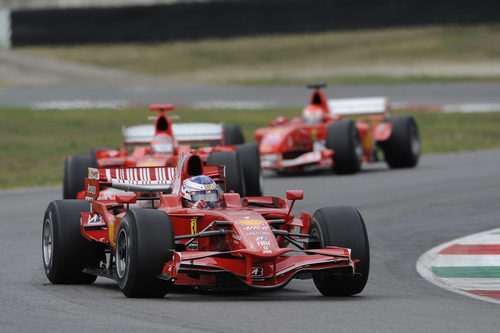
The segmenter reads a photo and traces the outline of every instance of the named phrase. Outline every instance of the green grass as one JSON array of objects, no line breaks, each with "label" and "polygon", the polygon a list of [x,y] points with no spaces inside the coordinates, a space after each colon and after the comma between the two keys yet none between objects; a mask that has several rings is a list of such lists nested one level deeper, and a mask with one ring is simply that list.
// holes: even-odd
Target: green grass
[{"label": "green grass", "polygon": [[[92,147],[119,147],[121,143],[121,126],[147,123],[146,119],[150,114],[145,107],[120,110],[84,110],[62,111],[54,110],[44,111],[16,108],[0,108],[0,162],[0,189],[23,187],[57,185],[62,182],[62,169],[65,158],[71,154],[84,154]],[[423,111],[408,113],[415,117],[419,126],[422,139],[422,149],[424,154],[466,150],[500,148],[500,132],[497,127],[500,122],[500,112],[471,114],[428,112]],[[269,109],[262,110],[180,110],[174,113],[181,116],[181,121],[198,121],[221,122],[241,125],[247,141],[252,141],[254,130],[267,124],[269,120],[281,115],[291,118],[300,114],[300,109]]]},{"label": "green grass", "polygon": [[[413,81],[430,81],[499,80],[500,69],[476,71],[475,64],[499,65],[500,56],[500,24],[465,26],[439,26],[350,31],[223,39],[151,44],[91,45],[64,47],[27,47],[20,50],[41,55],[145,74],[164,75],[183,80],[221,84],[294,84],[322,80],[332,83],[357,83],[361,82],[394,83]],[[453,69],[441,68],[440,64],[457,64]],[[436,67],[429,71],[428,63],[433,63]],[[466,68],[460,64],[468,64],[473,67]]]}]

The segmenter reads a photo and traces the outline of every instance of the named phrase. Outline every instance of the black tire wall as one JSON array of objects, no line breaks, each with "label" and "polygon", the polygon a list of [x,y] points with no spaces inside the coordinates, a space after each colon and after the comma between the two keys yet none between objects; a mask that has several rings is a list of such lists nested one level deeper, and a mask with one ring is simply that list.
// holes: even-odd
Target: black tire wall
[{"label": "black tire wall", "polygon": [[494,22],[500,20],[500,2],[495,0],[484,0],[479,3],[468,0],[436,0],[432,1],[418,0],[272,0],[245,0],[231,1],[216,0],[209,2],[201,2],[178,3],[167,5],[94,8],[53,9],[35,10],[17,10],[12,12],[12,46],[54,44],[71,44],[117,42],[147,42],[257,35],[284,33],[304,33],[318,31],[356,29],[439,24],[472,24],[484,22]]}]

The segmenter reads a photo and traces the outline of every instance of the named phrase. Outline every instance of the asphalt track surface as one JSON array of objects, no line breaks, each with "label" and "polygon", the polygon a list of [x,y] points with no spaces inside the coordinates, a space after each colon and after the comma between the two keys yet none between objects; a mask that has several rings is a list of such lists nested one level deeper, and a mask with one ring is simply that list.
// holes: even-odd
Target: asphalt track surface
[{"label": "asphalt track surface", "polygon": [[[171,103],[178,105],[192,105],[198,103],[225,102],[250,103],[261,103],[269,105],[301,107],[309,101],[310,92],[303,86],[279,87],[242,87],[206,86],[158,80],[147,79],[143,82],[137,79],[132,83],[124,79],[118,79],[113,83],[105,82],[101,83],[95,82],[61,86],[57,85],[40,87],[36,86],[13,87],[0,89],[0,105],[10,105],[27,106],[54,101],[82,100],[95,101],[117,101],[134,104]],[[444,84],[436,83],[434,84],[374,85],[360,85],[330,86],[325,89],[326,97],[331,98],[342,98],[380,96],[388,96],[396,106],[423,106],[430,107],[450,104],[479,103],[500,103],[500,83],[454,83]]]},{"label": "asphalt track surface", "polygon": [[364,168],[362,172],[353,176],[338,176],[328,172],[315,173],[304,177],[294,176],[282,177],[268,175],[265,180],[265,193],[283,196],[286,189],[305,189],[305,198],[293,209],[311,212],[323,206],[349,204],[358,208],[366,220],[371,249],[371,270],[367,287],[360,295],[346,298],[329,298],[321,296],[311,280],[295,280],[283,289],[272,292],[228,293],[204,293],[189,291],[170,293],[162,299],[129,299],[123,296],[113,281],[101,278],[89,286],[51,285],[46,278],[42,267],[41,248],[41,224],[45,208],[49,202],[61,196],[61,188],[43,188],[0,192],[0,332],[138,332],[143,331],[174,332],[333,332],[398,332],[496,332],[500,323],[498,305],[463,296],[440,288],[421,278],[414,267],[420,254],[441,243],[469,234],[498,227],[500,222],[500,150],[475,152],[424,156],[416,169],[389,170],[382,163]]}]

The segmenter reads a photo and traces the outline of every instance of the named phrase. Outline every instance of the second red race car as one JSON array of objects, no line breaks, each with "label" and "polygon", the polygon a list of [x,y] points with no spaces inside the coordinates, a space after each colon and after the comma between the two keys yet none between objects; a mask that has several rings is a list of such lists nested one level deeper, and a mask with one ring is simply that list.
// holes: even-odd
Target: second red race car
[{"label": "second red race car", "polygon": [[[368,281],[370,256],[367,233],[363,219],[355,208],[346,206],[320,208],[312,215],[301,211],[299,219],[292,214],[294,202],[303,198],[303,190],[290,190],[286,192],[287,201],[277,197],[266,196],[241,198],[239,194],[224,192],[225,166],[203,164],[200,155],[185,152],[180,158],[177,167],[90,168],[85,185],[85,200],[56,200],[48,205],[43,221],[42,243],[43,263],[47,277],[53,284],[92,284],[98,275],[116,280],[121,291],[128,297],[162,297],[175,286],[190,286],[207,290],[243,288],[266,290],[281,288],[295,278],[305,279],[312,278],[318,290],[325,296],[346,296],[360,293]],[[106,188],[128,192],[111,193]]]},{"label": "second red race car", "polygon": [[174,106],[170,104],[164,105],[151,105],[150,110],[159,113],[154,119],[154,124],[140,125],[123,128],[123,145],[121,149],[100,148],[92,149],[85,155],[72,155],[67,158],[64,165],[63,184],[63,199],[76,199],[78,195],[83,196],[84,180],[87,174],[88,167],[139,167],[162,166],[175,166],[180,154],[191,151],[194,147],[204,163],[227,165],[227,185],[229,189],[244,195],[258,196],[262,194],[263,183],[262,179],[259,152],[256,144],[244,143],[243,135],[239,126],[210,123],[172,123],[166,112],[174,110]]},{"label": "second red race car", "polygon": [[[269,127],[258,129],[255,133],[255,139],[259,144],[262,168],[280,172],[285,171],[301,172],[310,167],[333,168],[334,172],[341,174],[350,174],[360,171],[362,162],[369,163],[379,161],[381,152],[390,168],[413,167],[417,165],[420,154],[420,140],[417,124],[411,116],[401,115],[390,115],[390,107],[386,97],[327,100],[322,90],[326,84],[313,84],[308,87],[313,89],[309,105],[304,108],[302,117],[289,120],[283,117],[272,120]],[[357,116],[358,120],[344,119],[344,116]]]}]

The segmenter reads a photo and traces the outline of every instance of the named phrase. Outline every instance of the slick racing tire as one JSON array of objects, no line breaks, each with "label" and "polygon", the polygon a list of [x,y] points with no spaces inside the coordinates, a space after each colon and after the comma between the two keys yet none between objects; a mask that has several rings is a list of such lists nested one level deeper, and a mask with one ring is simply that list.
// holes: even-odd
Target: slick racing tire
[{"label": "slick racing tire", "polygon": [[415,167],[418,162],[420,154],[420,139],[417,125],[413,117],[401,115],[388,118],[387,122],[392,124],[392,131],[388,141],[380,142],[379,144],[384,153],[385,159],[390,168],[406,168]]},{"label": "slick racing tire", "polygon": [[370,263],[370,256],[368,239],[365,225],[363,219],[357,209],[349,206],[340,206],[336,207],[328,207],[317,210],[314,214],[311,221],[309,232],[318,242],[312,242],[317,245],[309,248],[324,248],[327,246],[334,246],[346,248],[351,248],[351,258],[361,260],[355,264],[356,275],[339,275],[334,273],[330,274],[324,273],[313,274],[313,280],[318,290],[325,296],[348,296],[360,293],[364,288],[368,279]]},{"label": "slick racing tire", "polygon": [[170,281],[160,279],[156,276],[161,274],[164,264],[171,260],[175,247],[174,232],[172,223],[166,212],[151,209],[130,210],[124,217],[119,226],[116,242],[116,272],[119,287],[125,296],[136,298],[159,298],[164,296],[172,285]]},{"label": "slick racing tire", "polygon": [[42,256],[44,268],[48,279],[55,284],[91,284],[96,280],[96,276],[81,272],[84,267],[98,268],[101,260],[104,260],[104,250],[101,245],[87,240],[81,235],[80,226],[80,212],[89,212],[89,202],[81,200],[57,200],[51,202],[47,208],[44,217],[42,231]]},{"label": "slick racing tire", "polygon": [[92,158],[89,154],[85,155],[70,155],[66,160],[64,165],[63,178],[63,199],[76,199],[79,192],[84,190],[84,186],[85,178],[88,174],[88,168],[97,166],[93,161],[96,157]]},{"label": "slick racing tire", "polygon": [[212,153],[207,160],[207,165],[224,165],[226,170],[226,193],[232,190],[237,193],[238,193],[242,196],[246,196],[246,193],[243,168],[240,161],[239,155],[237,151],[223,151]]},{"label": "slick racing tire", "polygon": [[240,127],[236,125],[224,125],[224,144],[227,145],[232,145],[243,144],[245,140],[242,131]]},{"label": "slick racing tire", "polygon": [[254,143],[246,143],[248,144],[238,145],[237,150],[239,157],[241,166],[242,164],[245,185],[246,189],[246,196],[262,196],[263,192],[263,179],[261,167],[260,155],[258,145]]},{"label": "slick racing tire", "polygon": [[330,124],[327,131],[327,137],[326,144],[327,148],[334,150],[333,161],[334,159],[333,171],[338,174],[352,174],[357,172],[361,169],[361,165],[363,158],[363,150],[359,133],[353,121],[351,120],[342,120],[331,124]]}]

